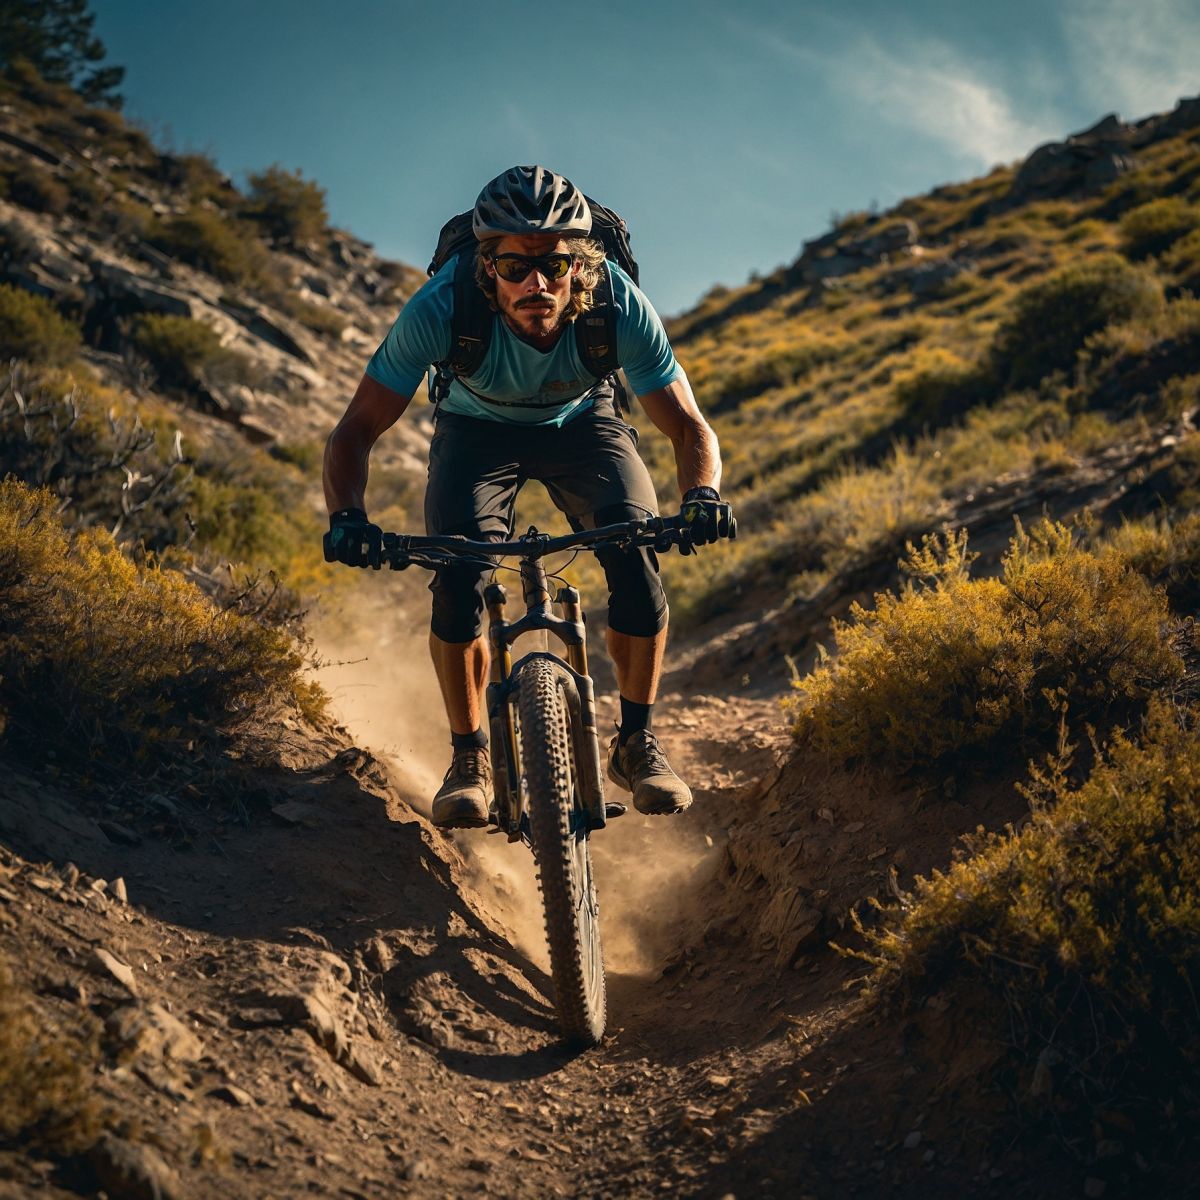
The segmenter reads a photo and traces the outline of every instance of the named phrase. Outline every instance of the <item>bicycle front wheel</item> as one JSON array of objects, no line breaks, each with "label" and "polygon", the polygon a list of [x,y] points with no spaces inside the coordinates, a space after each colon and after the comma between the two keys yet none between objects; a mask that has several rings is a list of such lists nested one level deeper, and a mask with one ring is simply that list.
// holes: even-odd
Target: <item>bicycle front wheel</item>
[{"label": "bicycle front wheel", "polygon": [[536,658],[521,669],[518,693],[521,751],[531,842],[543,899],[556,1006],[560,1024],[568,1040],[596,1045],[603,1035],[606,1017],[606,996],[597,901],[588,844],[588,823],[578,798],[578,777],[566,691],[575,684],[565,669],[548,659]]}]

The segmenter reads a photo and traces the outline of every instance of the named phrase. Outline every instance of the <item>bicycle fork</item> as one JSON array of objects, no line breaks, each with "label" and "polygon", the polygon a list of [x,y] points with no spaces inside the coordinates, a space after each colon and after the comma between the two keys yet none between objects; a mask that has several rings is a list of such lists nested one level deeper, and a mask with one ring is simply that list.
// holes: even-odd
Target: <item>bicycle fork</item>
[{"label": "bicycle fork", "polygon": [[[597,727],[594,688],[587,669],[586,634],[579,591],[567,585],[559,589],[553,602],[561,606],[562,617],[551,611],[547,577],[541,559],[522,559],[520,568],[526,612],[518,621],[508,622],[505,617],[506,589],[498,583],[490,584],[483,592],[489,618],[490,678],[486,693],[498,826],[512,842],[525,836],[525,807],[521,784],[520,746],[512,699],[519,682],[521,663],[533,657],[551,657],[565,667],[571,683],[564,690],[569,710],[576,774],[577,804],[590,829],[603,828],[606,822],[601,753]],[[545,630],[559,639],[565,648],[565,661],[545,651],[535,651],[513,666],[511,647],[521,635],[532,630]]]}]

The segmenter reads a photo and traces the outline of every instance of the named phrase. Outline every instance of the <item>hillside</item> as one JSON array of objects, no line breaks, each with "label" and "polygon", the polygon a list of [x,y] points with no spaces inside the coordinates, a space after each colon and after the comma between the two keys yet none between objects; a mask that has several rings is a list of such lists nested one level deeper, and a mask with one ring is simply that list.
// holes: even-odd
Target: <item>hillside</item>
[{"label": "hillside", "polygon": [[[1113,119],[987,176],[840,221],[788,266],[738,289],[717,289],[673,325],[673,343],[720,435],[743,537],[693,559],[663,559],[678,632],[657,725],[696,788],[696,807],[675,823],[626,816],[594,839],[611,989],[610,1035],[596,1051],[572,1055],[556,1040],[533,871],[521,846],[433,830],[424,817],[446,740],[424,658],[425,580],[336,572],[317,561],[319,446],[375,341],[421,276],[328,225],[319,187],[291,172],[265,168],[240,192],[202,156],[166,154],[119,116],[20,70],[0,85],[0,347],[11,362],[1,397],[0,596],[0,1195],[219,1196],[1101,1196],[1185,1194],[1197,1147],[1200,825],[1197,466],[1200,462],[1200,100],[1130,126]],[[384,441],[369,493],[373,510],[394,526],[412,520],[427,430],[419,410]],[[663,442],[637,417],[666,504],[672,474]],[[301,611],[317,597],[342,614],[336,637]],[[328,661],[313,685],[313,630]]]}]

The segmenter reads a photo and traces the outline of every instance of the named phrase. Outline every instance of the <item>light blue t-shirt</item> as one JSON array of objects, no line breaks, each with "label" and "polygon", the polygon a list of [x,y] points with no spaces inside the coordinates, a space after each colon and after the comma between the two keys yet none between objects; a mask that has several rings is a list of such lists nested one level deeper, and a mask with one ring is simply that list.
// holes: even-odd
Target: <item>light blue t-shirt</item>
[{"label": "light blue t-shirt", "polygon": [[[542,351],[517,337],[497,313],[488,350],[477,373],[465,379],[466,387],[456,378],[451,384],[448,397],[439,405],[442,411],[507,423],[560,426],[592,405],[596,380],[579,359],[574,331],[568,328],[550,350]],[[423,375],[450,352],[453,308],[453,280],[456,258],[452,258],[410,298],[366,368],[368,376],[403,396],[411,396]],[[615,303],[618,359],[635,393],[642,395],[667,385],[681,374],[661,321],[645,295],[615,263],[609,261]]]}]

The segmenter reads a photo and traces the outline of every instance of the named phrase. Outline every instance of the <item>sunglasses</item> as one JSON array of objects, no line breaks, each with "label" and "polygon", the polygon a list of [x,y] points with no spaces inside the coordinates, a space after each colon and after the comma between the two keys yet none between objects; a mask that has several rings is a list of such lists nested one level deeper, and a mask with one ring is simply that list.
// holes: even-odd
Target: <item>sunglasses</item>
[{"label": "sunglasses", "polygon": [[553,253],[537,256],[529,256],[512,253],[504,253],[491,256],[491,260],[498,275],[505,280],[512,283],[520,283],[535,269],[548,280],[557,280],[563,278],[569,271],[574,261],[574,256],[566,253]]}]

